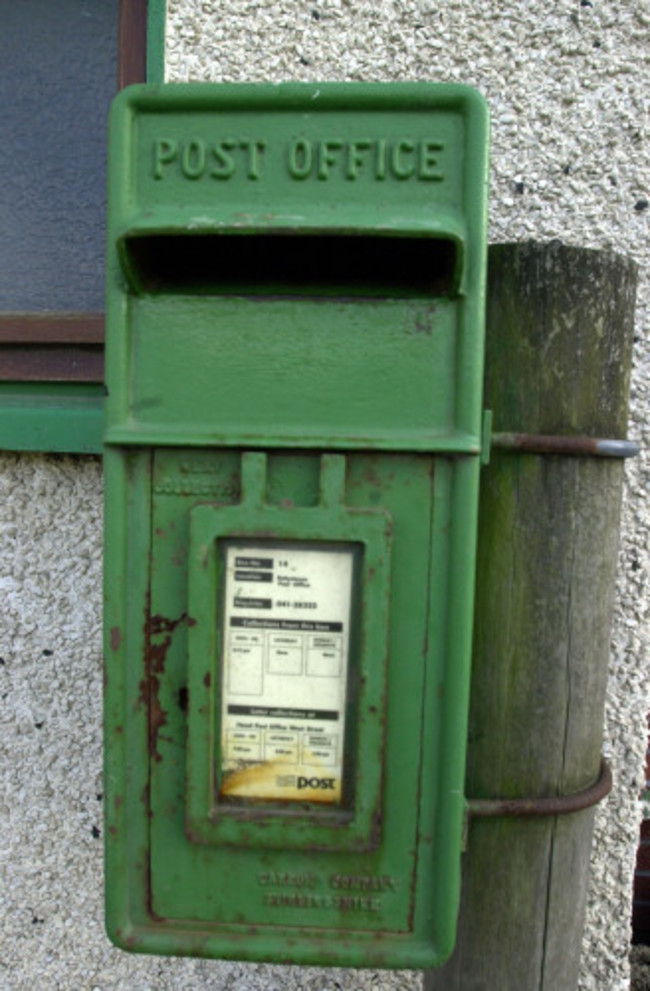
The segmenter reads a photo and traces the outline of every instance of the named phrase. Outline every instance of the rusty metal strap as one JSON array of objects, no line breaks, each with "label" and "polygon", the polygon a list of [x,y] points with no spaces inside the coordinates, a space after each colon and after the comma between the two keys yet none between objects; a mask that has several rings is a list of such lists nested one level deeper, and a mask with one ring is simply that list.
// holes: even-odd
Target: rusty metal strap
[{"label": "rusty metal strap", "polygon": [[602,757],[598,780],[585,789],[565,796],[536,798],[508,799],[470,799],[467,803],[469,817],[528,816],[537,817],[569,814],[584,810],[598,803],[610,792],[612,785],[612,774],[609,763]]},{"label": "rusty metal strap", "polygon": [[496,449],[518,453],[551,454],[615,458],[636,457],[640,452],[640,444],[627,440],[604,439],[578,436],[535,435],[520,433],[498,432],[491,435],[491,446]]}]

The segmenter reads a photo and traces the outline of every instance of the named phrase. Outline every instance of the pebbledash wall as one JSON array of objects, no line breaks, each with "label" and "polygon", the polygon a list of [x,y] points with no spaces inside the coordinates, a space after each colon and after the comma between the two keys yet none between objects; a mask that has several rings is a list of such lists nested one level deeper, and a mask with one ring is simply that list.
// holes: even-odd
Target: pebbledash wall
[{"label": "pebbledash wall", "polygon": [[[572,244],[632,254],[640,266],[630,435],[648,447],[650,248],[648,94],[650,90],[650,5],[644,0],[390,0],[168,0],[166,34],[166,78],[173,81],[410,80],[462,81],[481,89],[493,109],[493,141],[490,229],[491,241],[558,238]],[[0,454],[0,692],[2,719],[0,989],[119,989],[304,989],[417,989],[422,981],[417,973],[331,971],[128,956],[110,946],[103,932],[101,732],[101,464],[98,459]],[[598,814],[580,991],[622,991],[628,987],[631,886],[639,822],[648,689],[648,569],[650,469],[645,455],[628,466],[618,601],[612,650],[604,745],[615,769],[615,789]]]}]

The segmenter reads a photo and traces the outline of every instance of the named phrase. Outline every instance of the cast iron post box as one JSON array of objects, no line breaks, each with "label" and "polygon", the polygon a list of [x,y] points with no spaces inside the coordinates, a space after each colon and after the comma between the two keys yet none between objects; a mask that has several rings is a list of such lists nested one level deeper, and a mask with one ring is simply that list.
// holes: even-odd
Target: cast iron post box
[{"label": "cast iron post box", "polygon": [[440,964],[453,946],[459,891],[481,413],[488,113],[480,96],[464,87],[423,84],[134,86],[118,96],[111,116],[107,325],[106,522],[106,758],[107,924],[112,940],[130,950],[328,965],[425,968]]}]

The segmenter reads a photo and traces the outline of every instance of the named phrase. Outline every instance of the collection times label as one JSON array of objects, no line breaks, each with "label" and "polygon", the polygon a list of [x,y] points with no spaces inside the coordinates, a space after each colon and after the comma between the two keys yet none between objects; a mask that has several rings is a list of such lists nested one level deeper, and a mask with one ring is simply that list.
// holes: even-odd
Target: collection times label
[{"label": "collection times label", "polygon": [[222,718],[221,722],[222,796],[279,800],[300,800],[337,805],[341,802],[353,565],[352,547],[310,544],[254,545],[228,541],[225,551]]}]

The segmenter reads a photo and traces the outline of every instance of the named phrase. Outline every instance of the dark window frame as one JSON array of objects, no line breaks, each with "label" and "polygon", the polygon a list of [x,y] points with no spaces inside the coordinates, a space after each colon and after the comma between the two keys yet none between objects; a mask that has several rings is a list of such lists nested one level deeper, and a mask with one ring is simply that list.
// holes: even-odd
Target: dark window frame
[{"label": "dark window frame", "polygon": [[[104,314],[95,312],[51,312],[0,313],[0,383],[102,383],[104,378]],[[116,91],[129,84],[146,81],[147,72],[147,30],[148,0],[119,0],[118,45],[118,74]]]}]

